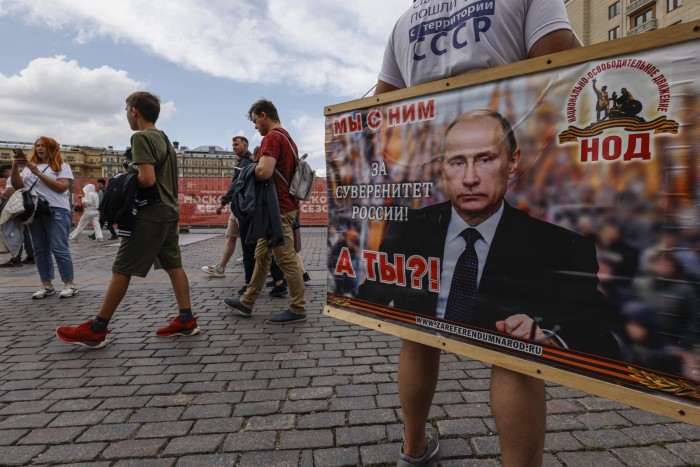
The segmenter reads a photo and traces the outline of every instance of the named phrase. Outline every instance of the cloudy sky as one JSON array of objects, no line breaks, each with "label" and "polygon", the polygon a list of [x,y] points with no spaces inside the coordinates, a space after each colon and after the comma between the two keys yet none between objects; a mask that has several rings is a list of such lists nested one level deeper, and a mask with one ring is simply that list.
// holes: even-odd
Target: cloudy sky
[{"label": "cloudy sky", "polygon": [[39,135],[52,136],[63,144],[126,148],[131,134],[124,113],[124,98],[135,90],[147,90],[160,96],[163,104],[158,126],[173,139],[188,147],[215,145],[230,148],[233,135],[245,135],[255,146],[261,138],[245,116],[251,103],[264,96],[277,105],[284,126],[289,129],[303,152],[309,152],[313,168],[324,169],[324,107],[362,97],[375,83],[386,41],[397,17],[412,4],[409,0],[305,0],[297,3],[286,0],[172,0],[166,3],[131,0],[0,0],[0,38],[2,50],[0,69],[0,141],[33,141]]}]

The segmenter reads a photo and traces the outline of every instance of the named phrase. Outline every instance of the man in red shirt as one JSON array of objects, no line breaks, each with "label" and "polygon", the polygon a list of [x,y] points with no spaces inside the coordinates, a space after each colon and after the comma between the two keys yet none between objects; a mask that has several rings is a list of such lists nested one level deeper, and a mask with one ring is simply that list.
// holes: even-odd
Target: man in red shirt
[{"label": "man in red shirt", "polygon": [[283,243],[273,247],[268,247],[268,240],[264,238],[258,240],[255,253],[255,268],[250,283],[245,292],[240,298],[227,298],[223,301],[238,314],[247,317],[251,316],[253,307],[264,287],[273,256],[288,281],[290,300],[290,309],[282,312],[269,319],[268,323],[281,325],[306,320],[305,288],[303,280],[303,273],[298,261],[294,247],[292,226],[299,209],[299,202],[290,195],[288,186],[275,171],[279,171],[286,180],[291,180],[296,166],[294,154],[299,154],[296,145],[287,131],[282,128],[277,110],[273,103],[262,98],[251,106],[248,116],[263,137],[255,170],[255,178],[261,182],[273,178],[277,195],[284,237]]}]

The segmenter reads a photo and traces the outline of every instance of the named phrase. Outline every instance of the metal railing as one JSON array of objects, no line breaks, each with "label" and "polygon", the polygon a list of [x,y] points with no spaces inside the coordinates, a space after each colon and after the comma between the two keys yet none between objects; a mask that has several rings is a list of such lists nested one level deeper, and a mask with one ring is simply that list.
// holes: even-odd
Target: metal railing
[{"label": "metal railing", "polygon": [[627,34],[628,36],[645,32],[657,28],[657,19],[654,18],[636,27],[629,30]]},{"label": "metal railing", "polygon": [[657,1],[655,0],[635,0],[628,4],[627,8],[626,9],[626,15],[630,15],[641,9],[649,4],[654,3]]}]

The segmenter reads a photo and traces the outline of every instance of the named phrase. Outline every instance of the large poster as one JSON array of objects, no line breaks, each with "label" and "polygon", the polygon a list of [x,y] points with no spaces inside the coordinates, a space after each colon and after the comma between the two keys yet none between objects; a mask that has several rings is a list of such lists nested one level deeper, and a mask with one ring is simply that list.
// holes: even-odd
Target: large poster
[{"label": "large poster", "polygon": [[698,41],[691,41],[441,92],[430,92],[387,103],[326,115],[329,208],[328,307],[490,350],[646,394],[654,394],[697,409],[700,399],[700,222],[698,203],[700,183],[700,94]]}]

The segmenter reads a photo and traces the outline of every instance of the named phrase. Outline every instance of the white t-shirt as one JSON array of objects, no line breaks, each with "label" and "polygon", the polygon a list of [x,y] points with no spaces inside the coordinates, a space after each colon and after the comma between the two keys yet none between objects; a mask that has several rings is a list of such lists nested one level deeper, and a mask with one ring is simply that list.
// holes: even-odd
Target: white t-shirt
[{"label": "white t-shirt", "polygon": [[[62,208],[70,211],[69,194],[69,190],[59,193],[49,188],[43,181],[39,179],[32,189],[41,197],[47,201],[50,207]],[[47,164],[41,163],[37,165],[39,172],[43,172],[55,180],[62,178],[69,179],[74,179],[70,166],[64,162],[62,164],[59,172],[54,172]],[[27,167],[20,174],[23,178],[23,186],[27,188],[31,187],[38,177],[31,172]]]},{"label": "white t-shirt", "polygon": [[528,58],[528,52],[537,41],[547,34],[560,29],[572,30],[562,0],[416,0],[397,22],[387,44],[379,79],[394,86],[401,88],[519,61]]}]

